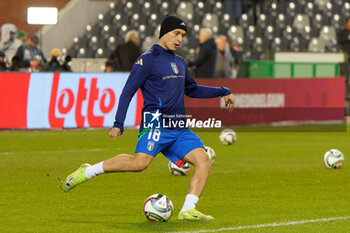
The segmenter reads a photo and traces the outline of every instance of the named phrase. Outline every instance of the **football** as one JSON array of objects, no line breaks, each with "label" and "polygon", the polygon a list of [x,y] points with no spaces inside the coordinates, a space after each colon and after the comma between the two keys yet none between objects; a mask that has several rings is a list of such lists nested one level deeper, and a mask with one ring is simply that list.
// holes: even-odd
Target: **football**
[{"label": "football", "polygon": [[231,145],[236,141],[237,137],[236,132],[234,130],[230,129],[226,129],[222,131],[221,132],[219,138],[222,144],[225,145]]},{"label": "football", "polygon": [[342,167],[343,165],[344,159],[344,155],[339,150],[335,149],[332,149],[328,151],[324,154],[324,163],[327,168],[332,169],[338,169]]},{"label": "football", "polygon": [[205,146],[206,152],[207,153],[209,158],[212,164],[213,162],[214,164],[216,157],[215,151],[211,148],[211,147]]},{"label": "football", "polygon": [[166,195],[158,194],[154,194],[149,197],[148,197],[143,206],[143,210],[144,214],[149,221],[154,222],[165,222],[169,220],[173,213],[173,209],[174,209],[173,205],[171,201]]},{"label": "football", "polygon": [[181,168],[176,165],[170,161],[169,160],[168,167],[168,168],[171,174],[175,176],[184,176],[188,174],[190,170],[190,166],[189,163],[185,163]]}]

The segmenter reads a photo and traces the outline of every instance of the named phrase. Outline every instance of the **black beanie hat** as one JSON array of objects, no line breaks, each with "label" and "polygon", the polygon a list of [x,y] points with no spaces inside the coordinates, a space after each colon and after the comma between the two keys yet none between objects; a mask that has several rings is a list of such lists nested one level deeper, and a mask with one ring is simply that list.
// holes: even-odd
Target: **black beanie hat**
[{"label": "black beanie hat", "polygon": [[187,33],[187,28],[185,23],[183,20],[176,16],[166,16],[162,22],[161,25],[160,33],[159,38],[160,38],[167,33],[175,29],[182,29],[186,31]]}]

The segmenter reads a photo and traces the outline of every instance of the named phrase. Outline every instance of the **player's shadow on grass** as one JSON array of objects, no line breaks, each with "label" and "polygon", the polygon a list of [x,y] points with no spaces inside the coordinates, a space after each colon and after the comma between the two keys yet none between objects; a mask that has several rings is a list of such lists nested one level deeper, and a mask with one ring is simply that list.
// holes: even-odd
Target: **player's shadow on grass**
[{"label": "player's shadow on grass", "polygon": [[[191,230],[195,230],[190,227],[199,226],[206,226],[212,223],[209,221],[183,221],[175,220],[167,222],[150,222],[146,220],[142,222],[123,222],[117,219],[115,221],[97,220],[82,220],[62,219],[61,222],[69,224],[75,224],[102,225],[105,227],[116,229],[123,231],[148,232],[173,232],[181,230],[182,231]],[[181,229],[178,228],[181,227]]]},{"label": "player's shadow on grass", "polygon": [[145,232],[150,230],[151,229],[153,230],[151,231],[167,232],[184,231],[189,230],[193,231],[194,230],[190,227],[197,226],[205,226],[211,224],[211,222],[209,221],[185,221],[175,220],[167,222],[150,222],[146,220],[144,221],[146,222],[133,223],[131,229],[143,231]]},{"label": "player's shadow on grass", "polygon": [[[112,227],[115,227],[116,224],[121,224],[123,223],[118,223],[114,221],[102,221],[104,220],[98,221],[94,220],[90,221],[92,220],[78,220],[66,219],[62,219],[64,220],[60,220],[64,223],[81,224],[82,224],[105,225],[105,226],[108,225]],[[127,222],[126,224],[128,224]]]}]

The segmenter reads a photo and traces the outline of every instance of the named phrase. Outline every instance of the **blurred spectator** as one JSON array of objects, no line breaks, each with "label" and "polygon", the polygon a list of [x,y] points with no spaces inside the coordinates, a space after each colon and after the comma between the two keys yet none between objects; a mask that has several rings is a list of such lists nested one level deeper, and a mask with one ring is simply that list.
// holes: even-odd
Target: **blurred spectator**
[{"label": "blurred spectator", "polygon": [[5,61],[5,53],[2,51],[0,51],[0,71],[6,71],[7,69],[7,67]]},{"label": "blurred spectator", "polygon": [[70,55],[66,55],[64,61],[64,62],[61,67],[62,72],[72,72],[71,66],[70,64],[72,59]]},{"label": "blurred spectator", "polygon": [[16,53],[17,49],[21,46],[22,42],[21,41],[17,39],[17,29],[15,25],[11,24],[3,24],[1,27],[1,33],[0,50],[2,50],[5,54],[6,58],[5,62],[9,62],[13,59],[12,58]]},{"label": "blurred spectator", "polygon": [[340,32],[339,34],[338,41],[341,46],[343,50],[343,51],[348,53],[348,58],[350,62],[350,17],[346,19],[348,20],[347,21],[344,27]]},{"label": "blurred spectator", "polygon": [[23,44],[27,39],[27,32],[26,32],[22,30],[20,30],[17,35],[17,39],[21,41]]},{"label": "blurred spectator", "polygon": [[11,62],[10,71],[19,71],[20,67],[19,66],[19,58],[16,54],[14,57],[13,55]]},{"label": "blurred spectator", "polygon": [[55,48],[51,50],[51,54],[50,61],[45,64],[42,69],[42,71],[53,72],[57,72],[61,71],[61,65],[58,58],[59,57],[62,55],[61,51],[57,48]]},{"label": "blurred spectator", "polygon": [[238,59],[239,57],[239,51],[240,51],[238,47],[232,43],[229,43],[231,49],[232,55],[235,61],[236,65],[239,65]]},{"label": "blurred spectator", "polygon": [[113,60],[112,59],[108,59],[105,65],[105,71],[103,72],[115,72],[115,64]]},{"label": "blurred spectator", "polygon": [[217,49],[217,56],[215,70],[215,77],[220,78],[236,78],[237,74],[237,70],[235,68],[235,59],[232,54],[230,45],[229,44],[225,35],[221,35],[216,39]]},{"label": "blurred spectator", "polygon": [[199,42],[200,44],[198,53],[194,61],[189,61],[187,66],[191,67],[193,66],[195,70],[195,77],[200,78],[210,78],[214,77],[217,52],[216,44],[215,41],[212,36],[212,32],[211,29],[207,28],[203,28],[200,30],[199,37]]},{"label": "blurred spectator", "polygon": [[27,39],[26,43],[23,43],[18,49],[16,54],[19,58],[19,64],[20,68],[29,68],[30,66],[30,61],[33,60],[36,55],[40,56],[43,63],[44,62],[45,64],[46,60],[41,50],[38,48],[39,40],[38,36],[34,35],[32,35]]},{"label": "blurred spectator", "polygon": [[132,30],[128,32],[127,33],[125,39],[125,43],[119,44],[116,48],[112,53],[109,58],[113,60],[115,64],[116,70],[117,71],[131,71],[132,66],[136,60],[141,54],[141,52],[139,46],[140,41],[138,32],[136,30]]},{"label": "blurred spectator", "polygon": [[31,72],[40,72],[42,70],[43,62],[42,56],[41,56],[38,54],[36,54],[30,62],[30,66],[28,71]]}]

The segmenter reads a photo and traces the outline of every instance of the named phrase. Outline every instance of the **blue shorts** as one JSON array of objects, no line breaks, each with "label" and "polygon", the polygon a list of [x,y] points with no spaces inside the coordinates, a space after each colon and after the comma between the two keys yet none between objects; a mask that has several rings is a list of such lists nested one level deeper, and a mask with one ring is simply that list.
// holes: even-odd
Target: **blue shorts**
[{"label": "blue shorts", "polygon": [[179,130],[175,129],[143,129],[139,136],[139,139],[134,153],[145,153],[154,156],[154,157],[160,152],[172,162],[181,167],[184,163],[182,160],[186,154],[195,149],[200,147],[205,148],[203,143],[199,137],[189,129],[183,129]]}]

